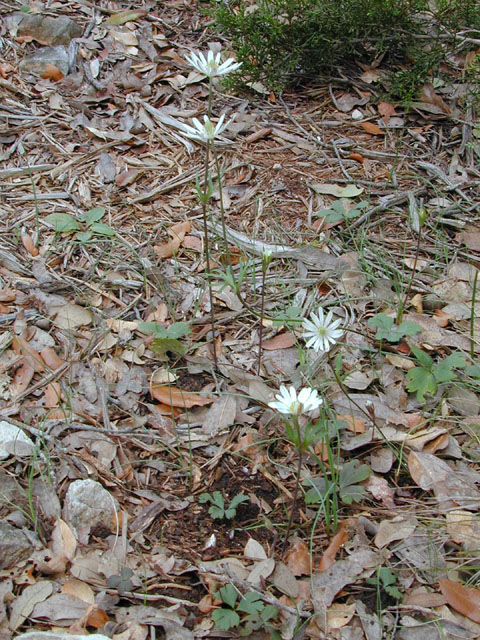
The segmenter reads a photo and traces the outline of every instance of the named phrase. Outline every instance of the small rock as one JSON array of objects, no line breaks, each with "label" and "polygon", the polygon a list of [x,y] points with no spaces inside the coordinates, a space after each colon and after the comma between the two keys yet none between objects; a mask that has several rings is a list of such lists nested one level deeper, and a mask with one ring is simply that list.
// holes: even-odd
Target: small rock
[{"label": "small rock", "polygon": [[71,19],[66,16],[51,17],[38,14],[30,14],[22,12],[15,12],[7,17],[7,26],[11,35],[35,40],[44,45],[68,45],[72,38],[80,37],[83,31],[81,27]]},{"label": "small rock", "polygon": [[103,486],[94,480],[88,479],[86,480],[77,480],[71,483],[65,496],[64,509],[64,518],[69,525],[73,528],[81,544],[87,544],[90,531],[97,526],[102,526],[110,529],[112,521],[117,510],[117,502]]},{"label": "small rock", "polygon": [[34,445],[32,441],[20,428],[5,421],[0,421],[0,459],[5,459],[12,455],[19,457],[27,457],[33,454]]},{"label": "small rock", "polygon": [[0,521],[0,570],[9,569],[13,567],[19,562],[28,558],[32,551],[32,546],[22,531],[14,527],[4,520]]},{"label": "small rock", "polygon": [[69,69],[69,65],[67,49],[63,46],[53,46],[51,47],[44,47],[33,53],[24,57],[21,61],[19,67],[22,73],[30,73],[41,76],[46,75],[51,69],[51,67],[56,67],[64,76],[68,75]]},{"label": "small rock", "polygon": [[480,412],[480,401],[477,394],[470,390],[459,386],[455,386],[450,389],[448,393],[448,403],[457,414],[464,416],[477,416]]}]

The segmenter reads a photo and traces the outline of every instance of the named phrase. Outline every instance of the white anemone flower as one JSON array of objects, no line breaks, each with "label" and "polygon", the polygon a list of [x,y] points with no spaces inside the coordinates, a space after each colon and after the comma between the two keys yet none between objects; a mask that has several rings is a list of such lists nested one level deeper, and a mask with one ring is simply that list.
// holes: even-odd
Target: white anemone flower
[{"label": "white anemone flower", "polygon": [[204,121],[203,125],[196,117],[192,121],[193,125],[194,126],[178,122],[177,125],[184,133],[189,138],[201,141],[205,143],[213,141],[216,138],[229,126],[232,121],[231,120],[224,124],[225,114],[222,114],[216,125],[212,123],[208,116],[204,116]]},{"label": "white anemone flower", "polygon": [[331,348],[343,334],[343,329],[336,328],[341,324],[341,319],[333,320],[333,315],[331,310],[325,318],[323,308],[319,307],[317,314],[313,313],[310,316],[310,320],[304,320],[303,325],[305,330],[303,337],[308,340],[306,343],[307,348],[313,347],[314,351],[319,351],[328,352]]},{"label": "white anemone flower", "polygon": [[283,384],[280,388],[280,393],[275,396],[276,400],[269,403],[269,407],[278,411],[283,414],[296,415],[312,411],[320,407],[323,402],[318,396],[317,390],[310,388],[302,388],[298,395],[293,385],[288,390]]},{"label": "white anemone flower", "polygon": [[206,57],[202,52],[195,53],[193,52],[185,57],[186,59],[194,69],[210,78],[226,75],[238,69],[243,63],[237,63],[233,58],[229,58],[222,63],[220,53],[214,54],[210,49]]}]

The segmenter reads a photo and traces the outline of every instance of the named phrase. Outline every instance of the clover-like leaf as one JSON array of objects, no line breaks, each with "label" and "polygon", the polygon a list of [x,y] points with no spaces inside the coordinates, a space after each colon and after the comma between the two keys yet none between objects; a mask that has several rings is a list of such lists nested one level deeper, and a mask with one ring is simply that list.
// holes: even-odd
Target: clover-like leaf
[{"label": "clover-like leaf", "polygon": [[242,598],[236,608],[238,612],[239,611],[249,614],[255,614],[261,612],[265,606],[259,595],[253,592],[247,592]]},{"label": "clover-like leaf", "polygon": [[212,619],[221,630],[226,631],[234,627],[238,626],[240,622],[240,618],[238,614],[232,609],[221,607],[222,608],[215,609],[212,613]]},{"label": "clover-like leaf", "polygon": [[216,593],[215,591],[215,596],[223,602],[233,608],[238,598],[238,592],[232,584],[226,584],[225,586],[220,588]]},{"label": "clover-like leaf", "polygon": [[237,494],[232,500],[229,506],[225,511],[225,517],[228,519],[233,519],[236,515],[236,510],[239,505],[243,502],[248,502],[249,500],[248,496],[244,494]]},{"label": "clover-like leaf", "polygon": [[453,380],[458,376],[454,370],[456,368],[464,368],[466,365],[466,359],[464,355],[460,353],[452,353],[434,367],[433,372],[435,378],[439,383]]},{"label": "clover-like leaf", "polygon": [[425,402],[425,393],[435,394],[438,388],[436,379],[432,372],[428,369],[423,367],[415,367],[414,369],[410,369],[407,373],[408,382],[406,386],[409,392],[416,392],[417,399],[421,402]]}]

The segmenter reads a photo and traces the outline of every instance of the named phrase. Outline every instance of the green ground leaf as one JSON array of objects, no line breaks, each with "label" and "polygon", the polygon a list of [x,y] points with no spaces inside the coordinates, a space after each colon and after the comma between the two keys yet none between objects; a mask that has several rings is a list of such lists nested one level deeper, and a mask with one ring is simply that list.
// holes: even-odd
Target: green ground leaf
[{"label": "green ground leaf", "polygon": [[186,349],[184,344],[178,340],[167,338],[156,338],[152,341],[151,346],[152,350],[156,353],[158,353],[164,356],[168,352],[181,356],[185,355]]},{"label": "green ground leaf", "polygon": [[410,348],[415,357],[421,365],[427,369],[432,369],[433,365],[433,359],[421,349],[414,345],[410,345]]},{"label": "green ground leaf", "polygon": [[70,233],[76,231],[80,229],[80,224],[72,215],[63,213],[55,213],[48,215],[45,219],[45,221],[52,226],[55,232],[60,233]]},{"label": "green ground leaf", "polygon": [[393,318],[384,313],[380,313],[368,320],[368,324],[372,327],[377,328],[376,339],[380,341],[382,340],[386,340],[393,343],[398,342],[401,338],[414,335],[422,331],[422,327],[411,321],[404,321],[399,325],[395,325]]},{"label": "green ground leaf", "polygon": [[212,612],[212,619],[221,630],[227,631],[233,627],[239,626],[240,621],[240,617],[234,610],[225,608],[221,608],[217,609]]},{"label": "green ground leaf", "polygon": [[236,608],[238,612],[239,611],[249,614],[255,614],[261,612],[265,606],[258,594],[251,592],[247,592],[240,601]]},{"label": "green ground leaf", "polygon": [[106,211],[103,207],[96,207],[86,212],[85,216],[85,220],[87,227],[89,227],[96,222],[100,221],[105,215]]},{"label": "green ground leaf", "polygon": [[90,231],[86,231],[88,232],[78,232],[76,236],[76,238],[80,243],[85,244],[86,244],[92,239],[93,235]]},{"label": "green ground leaf", "polygon": [[228,605],[232,608],[234,607],[238,597],[238,593],[236,589],[230,584],[226,584],[225,586],[219,589],[216,593],[216,597],[224,603]]},{"label": "green ground leaf", "polygon": [[109,236],[111,237],[115,235],[115,231],[109,226],[103,223],[99,223],[97,222],[92,224],[89,228],[93,233],[99,235]]},{"label": "green ground leaf", "polygon": [[466,359],[464,355],[460,353],[452,353],[434,367],[433,373],[437,382],[445,382],[453,380],[458,376],[454,370],[456,368],[464,368],[466,365]]},{"label": "green ground leaf", "polygon": [[421,402],[425,402],[425,393],[435,394],[437,390],[437,382],[432,372],[425,368],[421,367],[416,367],[407,372],[408,383],[407,384],[407,390],[412,393],[416,391],[417,399]]},{"label": "green ground leaf", "polygon": [[248,502],[250,498],[244,494],[237,494],[232,500],[227,510],[225,510],[225,518],[231,519],[235,517],[237,507],[243,502]]}]

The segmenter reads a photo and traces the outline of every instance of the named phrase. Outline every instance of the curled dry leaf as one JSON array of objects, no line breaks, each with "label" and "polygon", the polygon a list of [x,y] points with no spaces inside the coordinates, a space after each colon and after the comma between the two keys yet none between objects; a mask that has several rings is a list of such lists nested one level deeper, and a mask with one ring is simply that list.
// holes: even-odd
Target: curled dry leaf
[{"label": "curled dry leaf", "polygon": [[296,538],[291,545],[291,549],[288,554],[287,565],[294,576],[306,575],[310,575],[310,556],[308,546],[302,541]]},{"label": "curled dry leaf", "polygon": [[23,235],[22,233],[21,240],[23,245],[26,250],[31,256],[35,257],[39,255],[39,249],[36,247],[32,238],[29,234],[24,233]]},{"label": "curled dry leaf", "polygon": [[336,555],[341,546],[347,542],[348,538],[348,533],[344,529],[340,529],[337,533],[332,539],[329,545],[323,554],[319,564],[318,571],[326,571],[334,564]]},{"label": "curled dry leaf", "polygon": [[191,231],[191,223],[188,221],[178,223],[166,230],[173,239],[165,244],[154,246],[154,250],[157,255],[162,258],[167,258],[172,256],[179,248],[185,237],[185,235]]}]

